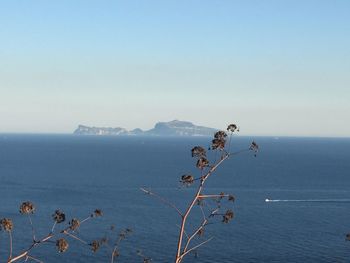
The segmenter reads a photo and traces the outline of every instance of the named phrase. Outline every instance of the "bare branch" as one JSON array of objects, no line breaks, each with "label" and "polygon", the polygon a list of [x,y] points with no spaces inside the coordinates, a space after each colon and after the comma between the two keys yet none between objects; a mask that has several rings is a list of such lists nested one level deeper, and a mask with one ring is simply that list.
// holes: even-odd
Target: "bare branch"
[{"label": "bare branch", "polygon": [[10,245],[9,260],[12,258],[13,242],[12,237],[12,232],[11,231],[7,232],[9,233],[9,239]]},{"label": "bare branch", "polygon": [[82,224],[91,219],[93,217],[91,216],[88,217],[80,221],[80,224]]},{"label": "bare branch", "polygon": [[211,241],[214,237],[212,237],[208,239],[193,247],[185,252],[180,256],[180,261],[178,262],[181,262],[184,256],[191,252],[192,251],[207,243]]},{"label": "bare branch", "polygon": [[62,230],[64,231],[62,233],[73,238],[74,239],[75,239],[86,245],[88,244],[87,242],[76,236],[70,233],[66,230]]},{"label": "bare branch", "polygon": [[212,173],[230,156],[226,154],[213,166],[212,166],[206,174],[202,176],[202,179],[194,196],[185,213],[182,218],[182,221],[179,235],[178,242],[176,258],[175,263],[177,263],[181,262],[180,255],[181,257],[181,252],[183,236],[186,222],[189,215],[193,207],[197,201],[198,197],[201,193],[205,182]]},{"label": "bare branch", "polygon": [[200,231],[202,230],[207,223],[209,221],[206,219],[204,219],[200,226],[196,229],[188,239],[183,250],[183,254],[184,253],[186,252],[189,245],[191,241],[199,232]]},{"label": "bare branch", "polygon": [[230,153],[227,154],[230,156],[232,156],[237,155],[241,153],[251,151],[250,147],[249,149],[243,149],[239,151]]},{"label": "bare branch", "polygon": [[55,220],[51,229],[51,233],[53,233],[56,225],[57,223]]},{"label": "bare branch", "polygon": [[199,199],[204,198],[202,199],[207,198],[218,198],[227,197],[230,195],[228,194],[215,194],[213,195],[199,195],[198,197]]},{"label": "bare branch", "polygon": [[141,191],[145,192],[145,193],[153,196],[160,200],[160,201],[174,209],[179,215],[181,217],[183,217],[183,215],[179,209],[172,203],[166,199],[151,191],[144,188],[140,188]]},{"label": "bare branch", "polygon": [[[189,235],[187,233],[185,229],[184,232],[184,233],[187,238],[188,239],[189,239]],[[180,225],[176,224],[176,225],[180,230],[181,226]]]},{"label": "bare branch", "polygon": [[29,259],[40,263],[44,263],[44,262],[38,259],[31,256],[27,255],[25,261],[27,261]]},{"label": "bare branch", "polygon": [[202,206],[199,206],[203,217],[203,220],[207,219],[206,218],[204,211]]},{"label": "bare branch", "polygon": [[30,214],[28,212],[27,216],[28,214],[28,218],[31,226],[32,234],[32,238],[34,242],[36,240],[34,227],[33,224]]}]

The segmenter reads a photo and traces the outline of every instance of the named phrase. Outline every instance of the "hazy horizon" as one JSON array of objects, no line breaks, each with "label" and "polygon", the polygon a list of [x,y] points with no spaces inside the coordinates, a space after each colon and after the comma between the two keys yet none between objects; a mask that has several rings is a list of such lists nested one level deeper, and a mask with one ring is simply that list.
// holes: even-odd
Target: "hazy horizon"
[{"label": "hazy horizon", "polygon": [[345,0],[328,1],[324,0],[211,1],[207,0],[167,1],[93,1],[87,0],[67,1],[26,1],[14,0],[0,3],[0,31],[2,38],[0,45],[0,133],[71,133],[79,125],[151,129],[156,122],[177,119],[208,127],[223,128],[229,123],[236,122],[241,128],[241,135],[340,137],[350,136],[350,66],[350,2]]},{"label": "hazy horizon", "polygon": [[[350,136],[326,135],[314,135],[310,134],[298,135],[294,135],[272,134],[264,134],[248,133],[239,131],[241,132],[236,132],[235,136],[244,137],[250,137],[253,139],[256,137],[273,137],[277,139],[285,137],[296,138],[338,138],[349,139]],[[89,127],[106,128],[126,128],[121,125],[119,126],[107,126],[109,125],[104,126],[88,125],[80,123],[75,127],[71,130],[66,132],[42,132],[38,131],[30,132],[0,132],[0,135],[59,135],[74,135],[74,131],[81,125]],[[194,125],[207,127],[208,128],[213,128],[219,130],[225,130],[225,127],[211,127],[192,122]],[[114,137],[114,136],[118,137],[122,136],[123,137],[129,135],[77,135],[80,136],[103,136]],[[154,124],[152,127],[148,128],[136,127],[132,127],[126,130],[130,131],[134,129],[139,128],[144,131],[150,130],[150,129],[154,128]],[[204,136],[197,136],[186,135],[182,136],[177,137],[206,137]],[[151,135],[151,137],[162,137],[166,137],[166,135]],[[130,137],[135,137],[142,136],[150,137],[147,135],[133,135]],[[180,120],[183,121],[189,121],[187,120]],[[168,121],[163,121],[166,122]]]}]

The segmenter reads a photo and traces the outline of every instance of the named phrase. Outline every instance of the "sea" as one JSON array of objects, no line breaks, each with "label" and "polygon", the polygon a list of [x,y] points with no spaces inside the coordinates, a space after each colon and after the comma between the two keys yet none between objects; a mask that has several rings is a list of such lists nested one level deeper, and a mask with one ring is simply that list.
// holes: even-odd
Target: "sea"
[{"label": "sea", "polygon": [[[116,243],[119,255],[114,262],[143,262],[145,257],[155,262],[174,262],[181,218],[175,210],[166,203],[171,203],[181,211],[185,210],[195,192],[197,181],[192,185],[184,186],[180,181],[182,175],[191,174],[197,179],[202,173],[196,167],[196,159],[191,157],[191,149],[195,146],[210,147],[210,137],[119,137],[97,136],[0,134],[0,218],[10,218],[13,222],[13,257],[29,247],[32,242],[32,230],[28,216],[19,213],[21,202],[30,201],[35,205],[35,213],[30,216],[37,239],[43,238],[51,231],[53,224],[52,214],[58,209],[65,213],[66,221],[55,226],[56,236],[51,241],[40,245],[30,251],[30,256],[43,262],[111,262],[111,251]],[[194,237],[191,247],[213,237],[210,241],[187,255],[183,261],[188,263],[201,262],[301,262],[350,262],[350,241],[346,241],[346,234],[350,232],[350,138],[309,138],[234,136],[231,140],[230,153],[248,149],[253,140],[259,144],[259,151],[255,157],[252,151],[244,151],[229,158],[209,177],[204,189],[204,194],[231,194],[235,196],[235,203],[221,201],[222,213],[212,217],[202,236]],[[101,209],[104,216],[91,218],[82,224],[72,237],[65,237],[70,246],[65,253],[59,253],[56,247],[56,240],[61,237],[59,231],[67,227],[72,217],[81,220],[91,215],[96,209]],[[9,234],[2,230],[0,234],[0,262],[6,262],[9,256]],[[201,222],[201,207],[196,205],[188,221],[186,234],[190,234]],[[217,200],[207,199],[202,206],[204,214],[217,206]],[[234,210],[234,219],[228,223],[222,223],[222,215],[227,209]],[[109,244],[102,245],[97,252],[92,252],[90,243],[104,238]],[[212,163],[220,159],[220,153],[209,151],[208,157]],[[117,242],[121,232],[127,228],[132,230],[121,242]],[[141,187],[148,189],[158,196],[148,195],[141,191]],[[28,257],[28,262],[40,262]]]}]

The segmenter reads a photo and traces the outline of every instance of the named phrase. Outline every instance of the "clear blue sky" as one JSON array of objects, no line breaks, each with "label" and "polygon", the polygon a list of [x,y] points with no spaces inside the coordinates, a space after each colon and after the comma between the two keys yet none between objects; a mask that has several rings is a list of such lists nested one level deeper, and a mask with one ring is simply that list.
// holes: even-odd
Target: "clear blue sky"
[{"label": "clear blue sky", "polygon": [[198,124],[220,128],[233,121],[239,123],[242,134],[316,136],[350,136],[350,1],[324,0],[259,0],[253,1],[215,0],[103,1],[75,0],[45,1],[7,0],[0,3],[0,132],[72,132],[79,123],[88,125],[151,128],[157,120],[166,121],[174,119],[188,120]]}]

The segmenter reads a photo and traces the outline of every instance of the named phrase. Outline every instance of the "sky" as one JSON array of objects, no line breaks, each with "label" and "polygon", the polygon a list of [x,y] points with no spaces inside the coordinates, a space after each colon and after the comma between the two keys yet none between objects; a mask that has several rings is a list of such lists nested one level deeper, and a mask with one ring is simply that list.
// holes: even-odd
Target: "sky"
[{"label": "sky", "polygon": [[221,128],[232,122],[237,123],[243,135],[350,137],[350,0],[327,0],[175,0],[127,0],[121,1],[93,0],[0,0],[0,133],[71,133],[80,124],[99,126],[151,129],[157,121],[186,120],[199,125]]}]

